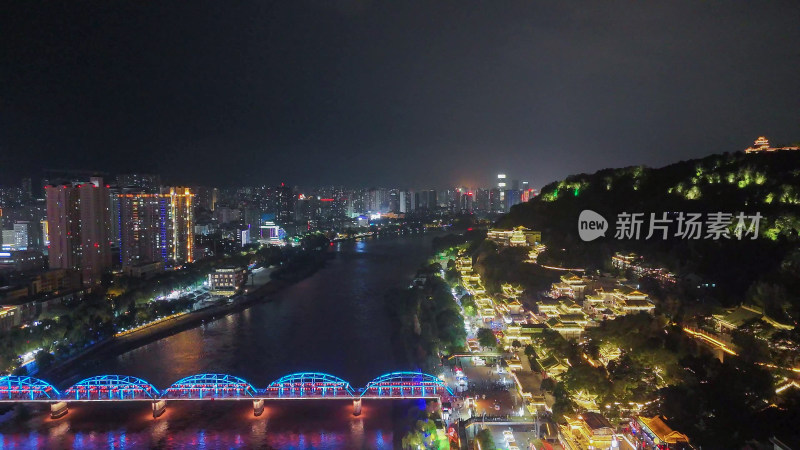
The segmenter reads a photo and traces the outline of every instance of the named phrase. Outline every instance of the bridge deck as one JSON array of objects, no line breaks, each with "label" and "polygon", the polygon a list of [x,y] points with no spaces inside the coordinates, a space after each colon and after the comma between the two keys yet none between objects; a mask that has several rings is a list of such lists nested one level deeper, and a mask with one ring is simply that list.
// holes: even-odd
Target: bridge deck
[{"label": "bridge deck", "polygon": [[134,398],[92,399],[82,398],[78,399],[66,397],[55,398],[51,399],[0,399],[0,403],[51,403],[60,401],[72,403],[96,403],[119,402],[151,402],[160,400],[173,401],[249,401],[258,400],[271,401],[320,400],[382,400],[396,400],[441,399],[441,396],[437,395],[413,396],[365,396],[361,397],[357,396],[324,396],[314,397],[310,396],[302,397],[266,397],[260,396],[248,397],[209,397],[201,398],[179,397],[160,397],[155,399],[143,398]]},{"label": "bridge deck", "polygon": [[452,390],[440,379],[431,375],[417,372],[396,372],[383,375],[369,382],[363,389],[353,389],[349,382],[337,377],[323,373],[303,372],[286,375],[271,383],[267,388],[258,389],[244,379],[229,374],[198,374],[183,378],[162,391],[140,378],[116,375],[103,375],[87,378],[61,391],[44,380],[25,376],[10,376],[0,377],[0,403],[104,402],[143,401],[263,400],[267,401],[286,400],[347,400],[433,399],[453,394]]}]

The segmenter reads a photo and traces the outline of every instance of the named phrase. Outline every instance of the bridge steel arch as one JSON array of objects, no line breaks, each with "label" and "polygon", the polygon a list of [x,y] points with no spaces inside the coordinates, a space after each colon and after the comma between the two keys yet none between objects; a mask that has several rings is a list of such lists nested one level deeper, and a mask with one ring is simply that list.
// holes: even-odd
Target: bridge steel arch
[{"label": "bridge steel arch", "polygon": [[76,400],[80,401],[95,400],[155,400],[159,399],[160,395],[159,391],[150,383],[142,379],[136,377],[115,375],[102,375],[92,377],[82,380],[65,390],[63,396],[64,400]]},{"label": "bridge steel arch", "polygon": [[435,376],[419,372],[394,372],[380,376],[369,382],[365,388],[361,392],[360,397],[383,397],[387,398],[424,397],[434,397],[444,395],[454,395],[453,391],[442,380]]},{"label": "bridge steel arch", "polygon": [[189,376],[177,381],[162,393],[162,399],[172,400],[189,399],[236,399],[250,397],[255,397],[260,393],[250,383],[243,379],[235,376],[226,374],[207,373]]},{"label": "bridge steel arch", "polygon": [[350,383],[338,377],[324,373],[308,372],[299,372],[284,376],[272,382],[265,390],[265,396],[268,398],[351,398],[355,396],[355,392]]},{"label": "bridge steel arch", "polygon": [[8,375],[0,378],[0,401],[39,401],[58,400],[61,396],[60,392],[53,386],[47,382],[37,378],[26,376],[18,376]]}]

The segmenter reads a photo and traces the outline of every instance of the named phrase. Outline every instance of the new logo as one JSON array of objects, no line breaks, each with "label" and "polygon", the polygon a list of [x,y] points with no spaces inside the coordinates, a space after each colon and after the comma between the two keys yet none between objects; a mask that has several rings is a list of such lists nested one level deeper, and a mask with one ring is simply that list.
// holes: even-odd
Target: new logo
[{"label": "new logo", "polygon": [[580,237],[583,241],[592,241],[601,236],[604,236],[608,229],[608,222],[603,216],[591,210],[584,210],[579,214],[578,226],[578,230]]}]

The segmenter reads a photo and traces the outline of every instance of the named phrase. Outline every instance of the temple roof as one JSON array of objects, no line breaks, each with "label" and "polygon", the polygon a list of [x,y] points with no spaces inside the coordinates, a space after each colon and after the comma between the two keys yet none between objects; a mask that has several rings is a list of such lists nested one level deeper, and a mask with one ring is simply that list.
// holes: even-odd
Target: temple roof
[{"label": "temple roof", "polygon": [[643,416],[639,416],[639,420],[654,434],[661,440],[667,443],[672,444],[680,442],[690,442],[687,436],[679,432],[672,430],[659,415],[652,418],[648,418]]}]

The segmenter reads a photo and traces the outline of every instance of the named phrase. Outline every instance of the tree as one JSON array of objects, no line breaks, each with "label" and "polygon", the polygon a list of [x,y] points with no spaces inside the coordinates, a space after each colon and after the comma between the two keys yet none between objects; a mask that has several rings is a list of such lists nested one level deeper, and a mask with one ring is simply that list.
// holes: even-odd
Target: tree
[{"label": "tree", "polygon": [[428,419],[417,420],[412,430],[402,438],[402,448],[411,450],[424,449],[438,449],[439,447],[435,425],[432,420]]},{"label": "tree", "polygon": [[477,337],[478,341],[481,346],[494,349],[497,348],[497,339],[492,330],[486,328],[482,328],[478,330]]},{"label": "tree", "polygon": [[473,296],[469,294],[465,294],[460,298],[462,308],[467,316],[471,317],[475,316],[477,308],[475,301]]},{"label": "tree", "polygon": [[442,342],[449,350],[461,349],[465,346],[466,333],[462,316],[455,310],[449,309],[444,311],[436,316],[436,321],[439,338]]},{"label": "tree", "polygon": [[446,272],[445,273],[445,279],[449,284],[454,285],[459,282],[460,276],[460,275],[458,271],[454,268],[448,268]]},{"label": "tree", "polygon": [[479,444],[482,450],[496,450],[496,446],[493,438],[491,432],[487,429],[482,429],[476,436],[476,440]]},{"label": "tree", "polygon": [[570,367],[563,377],[563,383],[566,390],[573,396],[580,392],[586,393],[590,395],[596,395],[600,400],[606,397],[611,391],[611,384],[602,368],[596,368],[586,364],[582,363]]},{"label": "tree", "polygon": [[556,381],[551,378],[547,378],[543,379],[540,385],[540,389],[544,391],[552,392],[555,390],[556,386]]},{"label": "tree", "polygon": [[35,358],[35,362],[40,371],[50,367],[55,359],[53,355],[46,351],[43,350],[36,353]]}]

